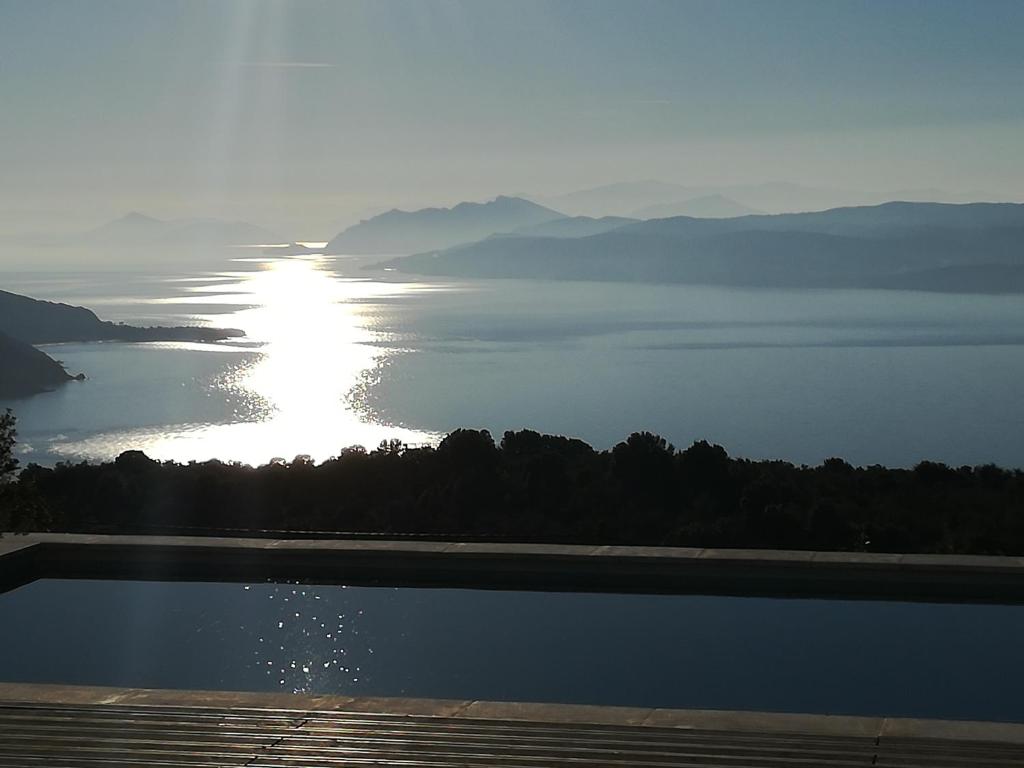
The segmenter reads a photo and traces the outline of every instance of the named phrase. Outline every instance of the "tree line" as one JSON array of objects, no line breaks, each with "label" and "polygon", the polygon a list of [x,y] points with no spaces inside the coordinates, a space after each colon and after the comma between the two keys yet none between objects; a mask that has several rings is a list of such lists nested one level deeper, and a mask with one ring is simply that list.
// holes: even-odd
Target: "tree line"
[{"label": "tree line", "polygon": [[18,472],[13,457],[13,418],[7,417],[0,439],[0,529],[124,533],[254,531],[404,535],[538,542],[1024,555],[1024,472],[989,465],[957,468],[925,461],[911,469],[855,467],[836,457],[814,467],[777,461],[731,458],[723,448],[702,440],[681,451],[656,434],[637,432],[609,450],[596,450],[581,440],[524,430],[506,432],[497,444],[487,431],[459,429],[433,447],[409,447],[392,440],[371,451],[353,447],[318,465],[304,458],[257,467],[217,461],[197,463],[158,462],[132,450],[107,463],[61,463],[49,468],[31,464]]}]

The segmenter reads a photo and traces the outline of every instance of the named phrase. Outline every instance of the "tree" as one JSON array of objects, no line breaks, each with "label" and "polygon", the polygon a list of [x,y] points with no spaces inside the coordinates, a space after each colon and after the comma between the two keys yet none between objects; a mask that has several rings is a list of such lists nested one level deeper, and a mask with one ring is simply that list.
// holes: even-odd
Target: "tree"
[{"label": "tree", "polygon": [[7,409],[5,413],[0,416],[0,533],[12,527],[11,523],[16,500],[15,498],[13,478],[18,462],[14,455],[14,448],[16,440],[16,420],[11,410]]},{"label": "tree", "polygon": [[18,461],[14,456],[14,449],[16,442],[16,419],[11,410],[7,409],[5,413],[0,416],[0,483],[8,482],[12,479],[18,465]]}]

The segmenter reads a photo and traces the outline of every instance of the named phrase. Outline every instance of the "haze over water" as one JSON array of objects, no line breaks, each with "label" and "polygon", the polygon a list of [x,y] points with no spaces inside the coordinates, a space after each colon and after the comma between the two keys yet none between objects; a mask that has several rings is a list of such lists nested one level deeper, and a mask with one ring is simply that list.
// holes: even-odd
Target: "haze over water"
[{"label": "haze over water", "polygon": [[399,279],[392,273],[365,270],[377,258],[268,257],[233,248],[216,269],[136,271],[112,281],[108,273],[12,273],[5,288],[94,307],[103,317],[141,324],[201,323],[244,330],[246,338],[224,344],[63,344],[44,349],[89,380],[12,404],[19,418],[23,462],[111,458],[133,448],[159,459],[240,461],[254,464],[306,454],[319,462],[356,443],[371,448],[386,439],[425,444],[454,428],[531,429],[580,437],[599,447],[609,447],[636,429],[654,430],[681,446],[702,438],[723,444],[732,454],[815,463],[835,454],[861,464],[909,465],[926,458],[954,463],[1024,465],[1024,408],[1016,390],[1024,369],[1024,302],[1013,296],[979,296],[882,291],[790,291],[576,282]]}]

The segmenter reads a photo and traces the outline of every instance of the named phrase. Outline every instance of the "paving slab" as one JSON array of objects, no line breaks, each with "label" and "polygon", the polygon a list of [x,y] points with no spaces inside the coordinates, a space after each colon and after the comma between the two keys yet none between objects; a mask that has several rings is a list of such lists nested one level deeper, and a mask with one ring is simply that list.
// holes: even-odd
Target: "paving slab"
[{"label": "paving slab", "polygon": [[38,544],[37,540],[26,537],[8,533],[0,537],[0,558],[19,552],[25,551]]},{"label": "paving slab", "polygon": [[875,739],[882,730],[883,718],[734,711],[655,709],[643,724],[649,726],[722,731],[733,731],[773,733],[797,733],[833,736],[851,736]]},{"label": "paving slab", "polygon": [[352,701],[352,697],[323,695],[297,695],[283,692],[265,693],[256,693],[221,691],[174,691],[150,689],[128,689],[118,695],[115,703],[121,705],[143,705],[150,706],[231,709],[262,709],[288,711],[332,711],[343,707]]},{"label": "paving slab", "polygon": [[511,702],[497,702],[475,701],[457,713],[457,717],[463,718],[547,722],[560,723],[616,725],[641,725],[649,718],[654,710],[643,708]]},{"label": "paving slab", "polygon": [[450,717],[466,709],[472,702],[468,700],[422,699],[410,698],[367,697],[357,697],[334,708],[342,712],[352,712],[410,716]]},{"label": "paving slab", "polygon": [[700,556],[700,560],[743,561],[773,563],[810,563],[815,555],[815,551],[791,550],[766,550],[746,549],[711,548],[703,550]]},{"label": "paving slab", "polygon": [[[946,721],[906,718],[889,718],[884,721],[880,735],[882,740],[897,738],[952,740],[964,742],[986,742],[1024,745],[1024,724],[958,721]],[[1024,751],[1021,755],[1021,765],[1024,765]]]},{"label": "paving slab", "polygon": [[694,559],[700,557],[705,550],[701,548],[677,547],[655,547],[641,546],[609,545],[599,547],[594,554],[599,557],[665,559],[671,560],[676,559]]},{"label": "paving slab", "polygon": [[898,565],[903,555],[895,553],[838,552],[824,551],[817,551],[813,553],[812,562],[824,564],[844,564],[868,566],[891,567]]},{"label": "paving slab", "polygon": [[468,542],[457,542],[448,544],[444,550],[446,554],[461,555],[507,555],[549,557],[585,557],[596,553],[599,547],[587,545],[531,544],[508,543]]},{"label": "paving slab", "polygon": [[932,567],[948,569],[987,570],[999,570],[1016,571],[1024,567],[1024,558],[1000,556],[966,555],[905,554],[900,556],[900,566],[911,568]]},{"label": "paving slab", "polygon": [[131,689],[108,687],[12,683],[0,682],[0,703],[67,704],[114,704]]},{"label": "paving slab", "polygon": [[272,541],[271,547],[276,550],[291,550],[298,551],[315,550],[327,552],[374,552],[395,553],[412,552],[442,553],[450,546],[449,542],[408,540],[372,540],[352,539],[348,540],[328,539],[300,539],[296,540],[286,540]]}]

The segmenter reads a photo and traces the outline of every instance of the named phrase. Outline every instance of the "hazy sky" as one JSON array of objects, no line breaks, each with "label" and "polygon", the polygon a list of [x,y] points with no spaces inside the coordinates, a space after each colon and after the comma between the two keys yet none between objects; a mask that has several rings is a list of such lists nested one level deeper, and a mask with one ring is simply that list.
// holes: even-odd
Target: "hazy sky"
[{"label": "hazy sky", "polygon": [[515,192],[554,193],[615,181],[654,178],[692,184],[725,184],[782,180],[882,195],[925,186],[1019,197],[1024,191],[1024,7],[1022,0],[730,1],[403,2],[151,0],[0,0],[0,232],[101,221],[135,208],[158,216],[223,215],[249,219],[295,237],[328,237],[342,223],[382,207],[439,204]]}]

